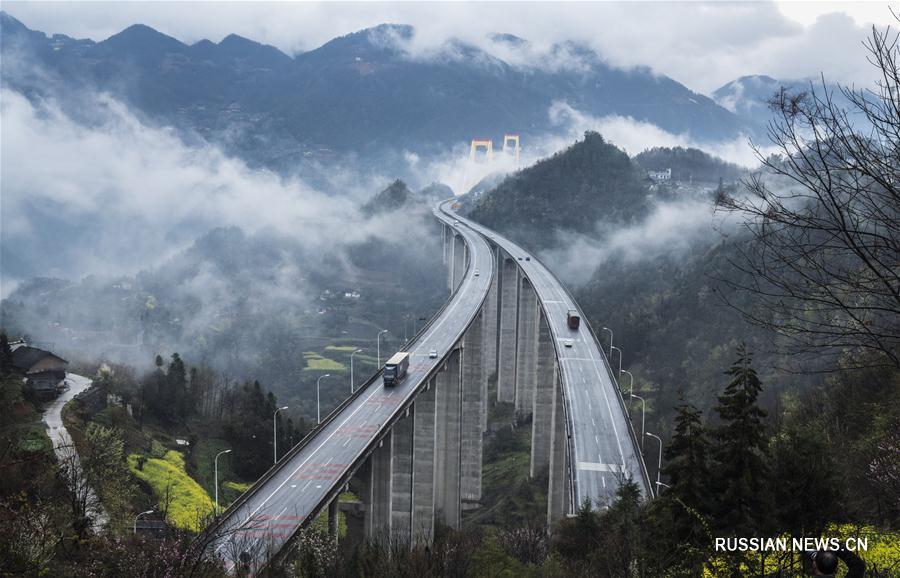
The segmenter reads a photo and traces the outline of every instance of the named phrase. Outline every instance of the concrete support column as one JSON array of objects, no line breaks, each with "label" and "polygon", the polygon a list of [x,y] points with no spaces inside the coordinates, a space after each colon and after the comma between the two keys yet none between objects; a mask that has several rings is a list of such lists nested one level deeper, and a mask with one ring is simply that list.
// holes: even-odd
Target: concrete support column
[{"label": "concrete support column", "polygon": [[565,416],[562,395],[562,388],[558,387],[553,398],[553,411],[551,449],[549,470],[548,505],[548,528],[565,515],[567,506],[567,480],[568,476],[567,467],[567,434],[565,424]]},{"label": "concrete support column", "polygon": [[527,277],[522,277],[520,281],[518,315],[516,366],[515,403],[517,414],[525,416],[530,415],[533,410],[535,385],[537,378],[538,320],[539,310],[536,293]]},{"label": "concrete support column", "polygon": [[453,229],[445,225],[446,239],[444,247],[445,263],[447,270],[447,282],[448,290],[452,293],[455,287],[454,282],[454,253],[456,245],[455,242],[455,234]]},{"label": "concrete support column", "polygon": [[338,507],[339,501],[339,496],[335,496],[329,504],[328,507],[328,533],[330,538],[336,543],[338,542],[339,534],[338,535],[339,523],[338,525],[339,519]]},{"label": "concrete support column", "polygon": [[481,498],[482,484],[483,422],[484,390],[482,351],[483,341],[483,313],[479,312],[463,338],[463,364],[461,410],[461,456],[460,469],[462,502],[478,502]]},{"label": "concrete support column", "polygon": [[[484,318],[482,331],[483,339],[482,355],[483,365],[483,384],[482,427],[483,431],[487,431],[487,421],[489,405],[488,384],[491,378],[496,377],[498,360],[499,306],[498,302],[499,296],[499,281],[500,273],[496,268],[492,277],[483,311]],[[494,248],[492,252],[494,256],[494,263],[498,264],[497,255],[498,248]]]},{"label": "concrete support column", "polygon": [[515,403],[516,365],[518,306],[519,270],[515,261],[501,250],[500,255],[500,305],[499,346],[497,380],[497,401]]},{"label": "concrete support column", "polygon": [[549,468],[550,461],[553,426],[554,399],[556,395],[558,374],[557,362],[553,340],[546,317],[541,310],[539,316],[537,348],[537,377],[533,402],[533,410],[530,476],[535,477],[540,472]]},{"label": "concrete support column", "polygon": [[445,367],[437,376],[436,407],[436,446],[434,484],[436,514],[440,516],[445,524],[453,528],[460,528],[460,442],[461,430],[460,426],[461,378],[460,366],[461,362],[461,351],[457,348],[449,356]]},{"label": "concrete support column", "polygon": [[391,538],[409,542],[411,535],[413,478],[414,416],[412,407],[405,417],[397,421],[393,427],[393,451],[391,485]]},{"label": "concrete support column", "polygon": [[459,235],[454,235],[453,240],[453,265],[452,282],[451,291],[459,286],[465,274],[467,255],[466,257],[466,245],[464,239]]},{"label": "concrete support column", "polygon": [[413,465],[413,502],[411,532],[413,543],[424,543],[429,544],[433,541],[435,506],[434,476],[435,470],[435,423],[436,377],[429,384],[428,389],[417,396],[414,404]]},{"label": "concrete support column", "polygon": [[381,441],[379,446],[373,452],[369,458],[370,463],[366,523],[366,537],[370,539],[379,538],[385,539],[390,535],[392,494],[391,489],[391,472],[393,436],[390,430]]}]

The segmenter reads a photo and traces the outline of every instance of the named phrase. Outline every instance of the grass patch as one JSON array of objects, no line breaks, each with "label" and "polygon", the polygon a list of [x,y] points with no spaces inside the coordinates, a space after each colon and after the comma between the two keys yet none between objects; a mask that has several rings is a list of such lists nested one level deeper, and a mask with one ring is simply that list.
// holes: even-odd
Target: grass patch
[{"label": "grass patch", "polygon": [[483,474],[483,494],[481,502],[486,505],[465,514],[466,525],[506,527],[514,527],[544,520],[546,516],[548,471],[541,472],[534,478],[530,478],[530,460],[531,426],[521,425],[516,428],[503,428],[486,439],[485,446]]},{"label": "grass patch", "polygon": [[52,452],[53,447],[42,422],[35,422],[21,426],[17,450],[22,453],[47,453]]},{"label": "grass patch", "polygon": [[[225,440],[217,438],[202,438],[190,449],[189,471],[197,482],[211,495],[214,491],[215,457],[218,453],[230,447]],[[237,478],[231,469],[230,454],[223,454],[218,461],[218,469],[221,491],[221,480]]]},{"label": "grass patch", "polygon": [[158,501],[159,510],[165,509],[167,497],[169,501],[167,516],[169,523],[178,528],[196,532],[200,530],[200,520],[211,514],[213,509],[213,503],[206,491],[186,473],[183,454],[171,449],[161,458],[148,457],[140,454],[129,454],[128,459],[129,469],[135,476],[149,485]]},{"label": "grass patch", "polygon": [[[329,521],[328,508],[324,508],[314,521],[311,526],[315,530],[321,533],[327,533]],[[338,509],[338,532],[339,538],[345,538],[347,534],[347,527],[346,514]],[[339,495],[339,502],[354,502],[359,500],[352,492],[344,492]]]},{"label": "grass patch", "polygon": [[347,369],[345,365],[332,359],[324,357],[318,353],[312,352],[304,352],[304,358],[306,361],[306,366],[304,371],[346,371]]},{"label": "grass patch", "polygon": [[223,483],[223,487],[238,493],[241,494],[247,491],[252,485],[252,483],[244,483],[232,481],[227,481]]}]

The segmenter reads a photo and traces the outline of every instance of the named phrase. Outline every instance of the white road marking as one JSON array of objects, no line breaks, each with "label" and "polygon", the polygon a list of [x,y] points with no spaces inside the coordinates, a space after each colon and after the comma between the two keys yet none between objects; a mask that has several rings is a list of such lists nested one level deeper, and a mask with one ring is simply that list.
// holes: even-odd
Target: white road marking
[{"label": "white road marking", "polygon": [[611,464],[595,462],[577,462],[577,469],[588,471],[593,471],[617,473],[624,473],[625,469],[621,464]]}]

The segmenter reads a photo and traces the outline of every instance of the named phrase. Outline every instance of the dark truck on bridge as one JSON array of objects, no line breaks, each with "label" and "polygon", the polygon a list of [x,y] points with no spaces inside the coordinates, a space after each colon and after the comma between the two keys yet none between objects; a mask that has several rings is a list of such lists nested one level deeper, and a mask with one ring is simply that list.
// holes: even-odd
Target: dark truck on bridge
[{"label": "dark truck on bridge", "polygon": [[568,310],[567,315],[567,322],[569,329],[574,330],[578,330],[580,326],[580,318],[579,314],[577,310]]},{"label": "dark truck on bridge", "polygon": [[398,352],[391,357],[386,363],[383,370],[383,383],[385,387],[390,387],[401,381],[406,375],[409,364],[409,352]]}]

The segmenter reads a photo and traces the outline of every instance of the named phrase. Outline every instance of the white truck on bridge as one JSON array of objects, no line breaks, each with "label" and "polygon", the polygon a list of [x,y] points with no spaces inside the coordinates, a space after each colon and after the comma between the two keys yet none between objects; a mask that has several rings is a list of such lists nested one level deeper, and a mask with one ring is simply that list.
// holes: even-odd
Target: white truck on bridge
[{"label": "white truck on bridge", "polygon": [[391,357],[386,363],[383,370],[383,383],[385,387],[391,387],[403,379],[406,375],[409,364],[409,352],[398,352]]}]

